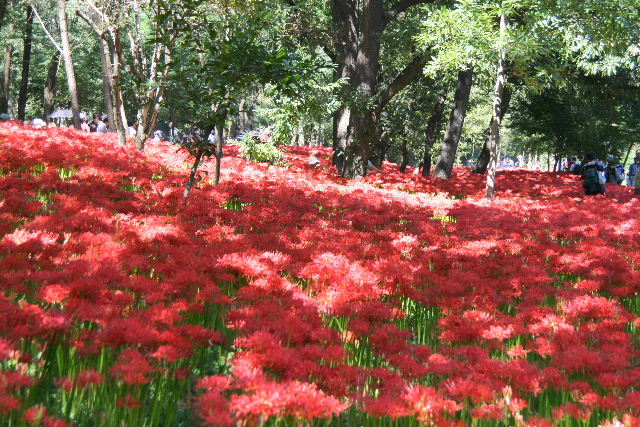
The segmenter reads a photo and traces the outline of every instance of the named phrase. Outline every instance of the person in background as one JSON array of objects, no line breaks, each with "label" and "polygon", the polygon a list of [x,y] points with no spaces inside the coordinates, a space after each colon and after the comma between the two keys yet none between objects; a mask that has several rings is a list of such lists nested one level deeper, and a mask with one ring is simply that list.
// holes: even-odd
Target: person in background
[{"label": "person in background", "polygon": [[[212,145],[217,145],[218,140],[217,129],[215,126],[211,131],[208,137],[208,143]],[[222,142],[223,144],[225,143],[225,139],[224,128],[223,131],[223,138]]]},{"label": "person in background", "polygon": [[31,121],[31,126],[36,129],[43,129],[47,127],[47,125],[45,121],[39,118],[36,118]]},{"label": "person in background", "polygon": [[313,167],[318,167],[322,164],[321,163],[317,156],[318,154],[318,153],[314,151],[310,157],[309,160],[309,165]]},{"label": "person in background", "polygon": [[582,172],[583,180],[583,187],[585,191],[585,195],[605,194],[605,180],[603,174],[605,167],[604,163],[598,161],[594,152],[591,152],[586,155]]},{"label": "person in background", "polygon": [[264,143],[270,142],[272,137],[273,130],[273,126],[271,125],[269,126],[263,130],[259,137],[259,142]]},{"label": "person in background", "polygon": [[634,181],[638,172],[638,171],[640,164],[640,149],[636,154],[634,158],[633,162],[629,167],[629,169],[627,173],[627,186],[631,187],[634,186]]},{"label": "person in background", "polygon": [[571,167],[570,172],[574,174],[581,174],[582,172],[582,166],[581,162],[574,157],[574,161]]},{"label": "person in background", "polygon": [[94,114],[93,119],[89,124],[90,132],[96,132],[98,123],[100,120],[100,116],[96,114]]},{"label": "person in background", "polygon": [[82,117],[81,126],[81,130],[84,132],[90,132],[90,127],[87,120],[86,115],[83,119]]},{"label": "person in background", "polygon": [[96,126],[96,132],[99,133],[107,133],[108,131],[108,127],[107,125],[108,121],[105,117],[104,121],[101,116],[98,116],[98,120]]},{"label": "person in background", "polygon": [[129,121],[127,131],[127,136],[131,138],[135,138],[137,134],[137,122],[131,121]]},{"label": "person in background", "polygon": [[566,165],[564,169],[564,171],[569,172],[571,172],[574,164],[576,163],[576,158],[574,157],[568,157],[567,160]]},{"label": "person in background", "polygon": [[624,167],[620,163],[616,157],[612,155],[607,155],[607,164],[606,168],[605,177],[606,182],[618,185],[622,184],[624,180]]},{"label": "person in background", "polygon": [[[633,183],[636,195],[640,195],[640,173],[636,173],[636,175]],[[640,150],[639,150],[635,152],[637,153],[636,154],[635,158],[639,159],[639,164],[640,162]]]},{"label": "person in background", "polygon": [[173,143],[177,140],[177,129],[175,128],[175,124],[172,122],[170,122],[168,126],[169,126],[169,140],[172,144]]}]

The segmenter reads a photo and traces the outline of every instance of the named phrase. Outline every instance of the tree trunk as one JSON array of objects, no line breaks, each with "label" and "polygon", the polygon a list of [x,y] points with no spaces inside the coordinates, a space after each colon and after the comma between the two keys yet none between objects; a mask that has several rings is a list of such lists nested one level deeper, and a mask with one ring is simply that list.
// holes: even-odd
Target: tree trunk
[{"label": "tree trunk", "polygon": [[[380,51],[381,37],[385,23],[384,6],[382,0],[364,0],[362,6],[362,29],[358,47],[354,71],[352,78],[357,89],[356,96],[362,101],[369,100],[376,94],[380,64]],[[342,175],[349,178],[365,177],[367,173],[370,149],[375,138],[375,131],[377,124],[377,114],[369,107],[365,106],[366,102],[359,102],[358,108],[353,108],[350,115],[349,128],[347,134],[344,161],[342,169]]]},{"label": "tree trunk", "polygon": [[50,122],[49,115],[53,114],[57,83],[57,77],[60,60],[60,56],[59,51],[55,50],[48,65],[47,72],[47,81],[44,92],[43,116],[45,121]]},{"label": "tree trunk", "polygon": [[[142,106],[138,113],[138,128],[136,136],[136,145],[139,150],[144,150],[145,143],[153,131],[157,123],[158,111],[161,103],[165,85],[168,75],[171,56],[172,45],[166,46],[157,45],[153,55],[151,65],[149,69],[149,76],[144,95],[142,97]],[[161,60],[163,68],[160,73]]]},{"label": "tree trunk", "polygon": [[[332,16],[334,40],[335,61],[338,65],[335,75],[336,80],[342,79],[346,80],[345,95],[354,91],[357,86],[354,76],[358,47],[359,24],[358,19],[358,6],[355,0],[332,0]],[[333,161],[340,173],[343,169],[345,152],[349,133],[350,111],[350,106],[346,104],[340,106],[334,114],[333,146],[334,150]]]},{"label": "tree trunk", "polygon": [[428,0],[401,1],[389,10],[385,11],[383,0],[332,0],[332,17],[334,28],[335,61],[338,65],[337,76],[349,80],[346,89],[348,102],[341,106],[334,118],[334,161],[340,174],[349,178],[363,177],[367,174],[370,151],[375,140],[376,127],[385,105],[402,89],[421,76],[425,61],[416,57],[392,82],[388,87],[378,93],[378,82],[382,80],[379,74],[380,64],[381,37],[387,24],[412,6]]},{"label": "tree trunk", "polygon": [[18,120],[25,121],[26,105],[28,92],[30,65],[30,60],[32,48],[32,38],[34,13],[32,5],[28,5],[26,8],[26,22],[24,32],[23,56],[22,65],[21,82],[18,101],[18,112],[17,116]]},{"label": "tree trunk", "polygon": [[[493,124],[493,116],[492,114],[487,130],[486,139],[480,154],[478,157],[476,164],[472,170],[472,172],[482,174],[486,173],[490,159],[490,154],[489,141]],[[512,89],[508,86],[504,86],[500,109],[500,120],[502,121],[509,107],[512,95]]]},{"label": "tree trunk", "polygon": [[187,199],[189,195],[193,185],[194,185],[197,172],[200,162],[204,153],[204,149],[200,148],[195,157],[194,163],[191,169],[190,176],[183,194],[183,199]]},{"label": "tree trunk", "polygon": [[74,127],[79,130],[81,129],[80,111],[77,87],[74,65],[72,59],[71,47],[69,41],[66,6],[66,0],[59,0],[58,5],[60,32],[63,53],[66,73],[68,86],[71,98],[71,107],[73,118],[72,118]]},{"label": "tree trunk", "polygon": [[401,165],[399,169],[402,174],[406,173],[406,169],[408,165],[409,161],[409,152],[407,144],[407,140],[408,139],[404,138],[402,144],[402,160]]},{"label": "tree trunk", "polygon": [[113,100],[115,128],[118,134],[119,144],[125,147],[126,141],[127,122],[124,107],[121,79],[122,61],[122,48],[120,36],[120,29],[117,27],[110,28],[111,40],[110,48],[112,56],[112,67],[110,75],[111,86],[113,93]]},{"label": "tree trunk", "polygon": [[223,133],[224,125],[227,114],[225,108],[224,111],[220,116],[217,123],[216,128],[217,135],[216,156],[215,185],[219,184],[220,179],[221,167],[221,162],[223,154],[223,139],[224,135]]},{"label": "tree trunk", "polygon": [[473,82],[473,70],[471,66],[465,70],[458,73],[458,83],[454,98],[454,106],[451,113],[449,122],[442,145],[440,157],[434,172],[434,176],[439,178],[450,179],[457,152],[458,145],[463,127],[469,102],[470,94]]},{"label": "tree trunk", "polygon": [[[486,188],[486,198],[490,200],[494,199],[495,189],[495,184],[496,172],[498,164],[498,160],[500,155],[500,128],[503,116],[501,109],[503,102],[503,93],[505,85],[505,50],[503,46],[501,50],[497,68],[497,76],[495,89],[495,93],[493,117],[490,136],[488,142],[490,153],[489,169],[488,170]],[[500,23],[500,38],[503,42],[507,29],[508,21],[505,13],[502,13]]]},{"label": "tree trunk", "polygon": [[425,150],[423,160],[423,164],[422,177],[430,177],[431,161],[431,150],[439,133],[446,100],[446,92],[439,96],[427,126],[425,142]]},{"label": "tree trunk", "polygon": [[[0,94],[0,113],[9,113],[10,97],[11,72],[12,68],[12,62],[14,47],[10,42],[6,47],[5,51],[3,72],[2,87],[2,91]],[[12,24],[9,24],[10,28],[12,27]]]},{"label": "tree trunk", "polygon": [[111,65],[109,51],[109,46],[104,37],[98,36],[100,54],[103,76],[103,94],[109,123],[112,123],[115,127],[115,119],[113,103],[113,94],[109,76],[111,72]]},{"label": "tree trunk", "polygon": [[229,127],[228,138],[235,140],[236,139],[239,132],[239,117],[234,117]]},{"label": "tree trunk", "polygon": [[374,143],[372,150],[371,160],[373,164],[380,168],[381,168],[384,161],[386,157],[387,147],[388,132],[384,131],[382,124],[380,119],[377,124]]}]

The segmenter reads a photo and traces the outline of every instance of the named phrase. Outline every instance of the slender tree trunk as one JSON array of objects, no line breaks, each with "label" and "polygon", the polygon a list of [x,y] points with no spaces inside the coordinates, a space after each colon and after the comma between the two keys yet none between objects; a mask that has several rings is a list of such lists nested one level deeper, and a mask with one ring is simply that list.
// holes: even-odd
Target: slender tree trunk
[{"label": "slender tree trunk", "polygon": [[253,128],[253,115],[252,108],[248,101],[242,98],[239,105],[239,127],[241,132],[245,132],[249,129]]},{"label": "slender tree trunk", "polygon": [[402,160],[401,165],[399,169],[401,173],[406,173],[406,169],[408,165],[409,161],[409,152],[407,144],[407,138],[403,139],[402,148]]},{"label": "slender tree trunk", "polygon": [[[482,174],[486,173],[490,159],[490,154],[489,141],[493,124],[493,114],[488,127],[484,145],[473,169],[472,172]],[[505,86],[503,90],[503,94],[501,102],[500,115],[501,115],[500,120],[502,121],[509,107],[512,95],[512,90],[509,86]]]},{"label": "slender tree trunk", "polygon": [[80,110],[75,72],[69,40],[66,5],[66,0],[59,0],[58,5],[60,31],[67,81],[71,99],[71,108],[73,116],[72,120],[75,128],[79,130],[81,129]]},{"label": "slender tree trunk", "polygon": [[55,50],[48,65],[47,72],[47,82],[44,91],[43,116],[45,121],[50,122],[49,115],[53,114],[57,83],[57,78],[60,61],[60,53],[56,50]]},{"label": "slender tree trunk", "polygon": [[234,117],[231,123],[229,128],[229,132],[227,133],[228,137],[229,138],[234,140],[237,139],[237,136],[239,132],[239,117]]},{"label": "slender tree trunk", "polygon": [[387,150],[387,138],[388,132],[385,132],[383,128],[380,119],[377,124],[374,145],[372,148],[372,161],[376,166],[380,168],[382,164],[385,159]]},{"label": "slender tree trunk", "polygon": [[116,27],[110,28],[111,40],[110,49],[112,56],[112,60],[110,78],[113,95],[114,118],[116,130],[118,134],[119,144],[125,147],[126,143],[126,133],[127,127],[126,116],[124,112],[124,106],[121,80],[122,58],[122,48],[120,36],[120,29]]},{"label": "slender tree trunk", "polygon": [[[10,95],[11,74],[12,66],[12,62],[14,47],[12,44],[8,44],[5,49],[3,73],[2,86],[2,91],[0,94],[0,113],[9,113]],[[12,24],[9,24],[10,28],[13,28]]]},{"label": "slender tree trunk", "polygon": [[194,163],[191,169],[190,176],[183,194],[183,199],[187,199],[194,184],[198,168],[202,158],[204,151],[203,149],[199,149],[195,157]]},{"label": "slender tree trunk", "polygon": [[32,5],[28,5],[26,8],[26,23],[24,33],[23,58],[22,63],[21,83],[19,92],[18,105],[18,112],[17,116],[18,120],[25,121],[26,106],[28,91],[30,68],[30,60],[32,48],[32,38],[34,13]]},{"label": "slender tree trunk", "polygon": [[[138,111],[138,130],[136,136],[136,145],[141,151],[144,150],[145,143],[154,129],[157,123],[157,117],[169,71],[169,66],[171,59],[172,42],[167,46],[163,46],[157,45],[156,52],[153,56],[149,72],[148,88],[142,98],[144,106]],[[163,68],[161,72],[159,69],[162,64]]]},{"label": "slender tree trunk", "polygon": [[113,97],[112,89],[109,76],[111,72],[111,65],[108,44],[104,37],[98,36],[100,54],[103,76],[103,94],[109,123],[113,123],[115,127],[115,117],[112,97]]},{"label": "slender tree trunk", "polygon": [[463,127],[469,102],[470,94],[473,82],[473,70],[471,66],[467,69],[458,73],[458,83],[454,98],[454,106],[451,113],[449,122],[442,145],[440,157],[434,172],[434,176],[439,178],[450,179],[457,152],[458,145]]},{"label": "slender tree trunk", "polygon": [[219,184],[220,179],[221,167],[221,163],[223,155],[224,133],[223,135],[224,124],[226,120],[226,107],[221,115],[216,126],[217,137],[216,154],[215,184],[215,185]]},{"label": "slender tree trunk", "polygon": [[632,150],[635,145],[636,141],[632,141],[628,149],[624,160],[623,165],[626,165],[630,156]]},{"label": "slender tree trunk", "polygon": [[423,160],[423,164],[422,177],[430,177],[431,162],[431,150],[439,133],[446,100],[446,92],[438,97],[431,116],[428,122],[425,141],[425,150]]},{"label": "slender tree trunk", "polygon": [[[489,140],[490,159],[486,187],[486,198],[491,200],[494,198],[496,173],[500,152],[500,128],[503,116],[501,109],[503,102],[503,93],[505,85],[505,57],[506,55],[504,47],[502,47],[500,53],[497,69],[497,75],[495,91],[494,107],[492,125]],[[500,23],[500,38],[503,42],[507,29],[508,23],[506,14],[502,12]]]}]

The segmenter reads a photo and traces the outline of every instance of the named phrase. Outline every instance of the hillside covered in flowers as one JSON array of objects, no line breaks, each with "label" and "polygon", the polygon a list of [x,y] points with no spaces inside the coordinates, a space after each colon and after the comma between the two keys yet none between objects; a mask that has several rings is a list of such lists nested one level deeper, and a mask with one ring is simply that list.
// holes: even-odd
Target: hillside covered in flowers
[{"label": "hillside covered in flowers", "polygon": [[[400,174],[392,163],[363,180],[348,181],[335,175],[328,148],[285,148],[286,166],[249,163],[230,148],[223,162],[222,184],[213,186],[209,174],[215,161],[206,162],[187,203],[182,196],[192,159],[175,145],[152,143],[145,154],[117,146],[114,140],[66,129],[32,130],[4,123],[0,134],[0,425],[89,426],[295,426],[299,425],[372,426],[640,426],[640,252],[640,200],[625,187],[608,187],[606,196],[584,197],[577,176],[520,170],[500,172],[495,202],[484,201],[484,178],[459,169],[449,181]],[[319,167],[308,164],[311,154],[320,159]]]}]

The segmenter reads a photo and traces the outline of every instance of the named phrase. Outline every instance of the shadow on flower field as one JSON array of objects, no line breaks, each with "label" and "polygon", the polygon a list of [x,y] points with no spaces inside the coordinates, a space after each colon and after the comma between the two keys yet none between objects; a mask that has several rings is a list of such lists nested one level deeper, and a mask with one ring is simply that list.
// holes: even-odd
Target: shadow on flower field
[{"label": "shadow on flower field", "polygon": [[[387,425],[560,426],[637,425],[640,410],[639,325],[640,201],[625,187],[609,187],[607,196],[583,197],[578,179],[571,175],[524,171],[499,172],[497,200],[483,201],[484,179],[460,168],[450,181],[400,174],[394,164],[384,164],[385,173],[350,182],[335,175],[330,165],[330,149],[286,148],[287,167],[248,163],[230,146],[223,162],[223,182],[213,187],[209,178],[214,161],[206,163],[188,204],[181,199],[190,159],[186,153],[166,143],[150,143],[146,154],[116,146],[113,139],[66,130],[35,131],[8,124],[0,126],[0,322],[0,419],[2,425],[185,425]],[[321,160],[318,168],[307,164],[312,153]]]}]

